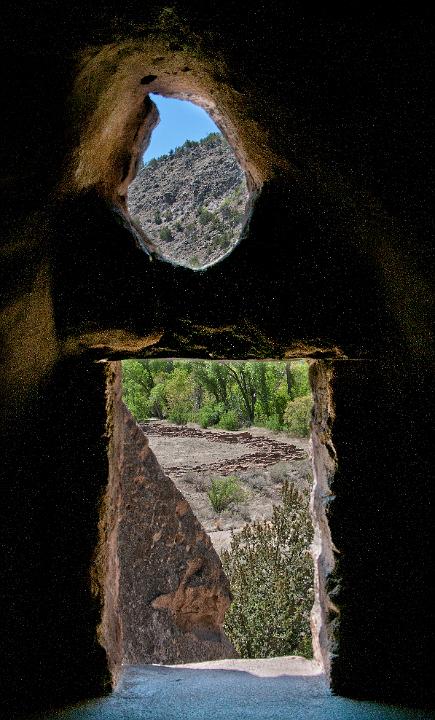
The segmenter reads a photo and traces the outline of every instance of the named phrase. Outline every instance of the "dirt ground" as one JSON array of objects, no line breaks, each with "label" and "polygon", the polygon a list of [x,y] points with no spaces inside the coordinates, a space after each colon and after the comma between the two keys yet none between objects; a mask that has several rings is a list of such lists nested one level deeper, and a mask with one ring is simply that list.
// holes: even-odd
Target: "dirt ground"
[{"label": "dirt ground", "polygon": [[[151,420],[140,425],[149,439],[150,446],[163,468],[186,498],[198,518],[209,534],[216,550],[220,553],[230,545],[232,531],[240,530],[246,523],[271,518],[273,505],[280,504],[282,483],[286,478],[302,490],[311,488],[312,473],[308,438],[291,438],[283,432],[276,432],[254,427],[241,431],[226,431],[218,429],[203,429],[191,423],[185,426],[179,426],[163,421]],[[208,494],[213,477],[236,476],[243,493],[243,499],[220,513],[214,511],[209,499]]]}]

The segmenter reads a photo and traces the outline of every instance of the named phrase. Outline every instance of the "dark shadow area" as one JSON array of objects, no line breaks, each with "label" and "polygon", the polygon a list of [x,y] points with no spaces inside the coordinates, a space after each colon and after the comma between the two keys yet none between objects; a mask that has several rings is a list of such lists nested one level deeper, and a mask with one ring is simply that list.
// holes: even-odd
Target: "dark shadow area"
[{"label": "dark shadow area", "polygon": [[[324,581],[325,646],[332,659],[331,688],[346,697],[427,705],[434,702],[433,501],[433,200],[434,192],[432,76],[435,32],[433,10],[348,6],[336,14],[326,3],[320,12],[301,3],[269,3],[253,0],[246,15],[234,1],[214,4],[162,0],[94,3],[73,0],[68,4],[11,4],[4,14],[2,132],[6,140],[1,168],[3,199],[1,353],[2,420],[0,553],[1,563],[1,710],[8,719],[16,708],[30,712],[86,701],[109,692],[111,672],[120,656],[114,545],[115,482],[108,492],[109,456],[116,427],[110,410],[109,365],[93,362],[140,357],[228,358],[313,358],[312,383],[316,409],[316,462],[323,477],[321,502],[337,557],[317,562]],[[159,91],[204,99],[222,112],[225,132],[255,188],[250,218],[234,251],[205,271],[177,267],[153,254],[126,214],[126,196],[145,136],[155,120],[147,93]],[[380,706],[337,699],[318,697],[308,702],[291,701],[297,710],[313,717],[380,716]],[[167,699],[161,717],[180,716],[169,695],[183,680],[138,701],[130,715],[154,720],[152,704]],[[127,699],[115,694],[108,699],[106,718],[130,717]],[[99,594],[92,594],[90,577],[97,546],[100,553]],[[222,692],[211,698],[212,716],[229,718]],[[290,713],[267,696],[266,710],[280,719]],[[108,654],[99,643],[102,618],[113,636],[103,638]],[[232,713],[243,715],[251,700],[248,692]],[[197,709],[190,699],[184,706],[192,715]],[[387,716],[406,711],[383,708]]]},{"label": "dark shadow area", "polygon": [[[42,388],[32,404],[31,414],[23,406],[14,414],[12,407],[4,420],[1,453],[2,491],[2,520],[0,528],[2,563],[0,598],[2,602],[2,674],[16,679],[9,698],[0,695],[0,714],[5,718],[11,716],[14,708],[34,709],[50,700],[52,708],[77,697],[77,692],[89,698],[101,693],[102,686],[111,687],[104,649],[97,642],[95,629],[100,619],[100,603],[92,594],[90,572],[98,536],[99,507],[108,472],[105,432],[106,410],[104,394],[105,370],[103,365],[65,361]],[[90,427],[99,428],[92,442],[86,437]],[[74,560],[70,555],[72,541],[74,545]]]}]

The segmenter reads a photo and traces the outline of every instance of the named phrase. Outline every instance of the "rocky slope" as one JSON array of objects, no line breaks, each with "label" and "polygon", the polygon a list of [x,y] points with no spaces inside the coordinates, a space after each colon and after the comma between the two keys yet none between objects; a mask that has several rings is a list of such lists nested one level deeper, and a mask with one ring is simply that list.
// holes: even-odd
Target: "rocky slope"
[{"label": "rocky slope", "polygon": [[214,261],[226,253],[237,241],[240,235],[248,193],[244,175],[227,142],[221,134],[215,133],[198,142],[188,141],[181,147],[160,158],[152,160],[143,167],[129,188],[128,201],[130,213],[159,248],[164,256],[191,267],[199,267]]}]

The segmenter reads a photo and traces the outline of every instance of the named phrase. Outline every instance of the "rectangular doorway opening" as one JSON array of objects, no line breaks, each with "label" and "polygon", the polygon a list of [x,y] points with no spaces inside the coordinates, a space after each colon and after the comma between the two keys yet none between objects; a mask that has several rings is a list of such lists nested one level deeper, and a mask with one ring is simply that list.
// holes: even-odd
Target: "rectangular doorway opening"
[{"label": "rectangular doorway opening", "polygon": [[120,572],[121,614],[124,607],[125,663],[172,665],[234,658],[253,659],[295,656],[308,659],[314,657],[310,624],[314,599],[313,526],[309,506],[313,481],[309,437],[313,402],[308,379],[308,363],[304,360],[273,362],[246,361],[130,360],[122,362],[123,399],[131,415],[130,420],[148,439],[149,455],[132,458],[138,439],[126,454],[124,473],[132,476],[123,480],[126,533],[120,545]]}]

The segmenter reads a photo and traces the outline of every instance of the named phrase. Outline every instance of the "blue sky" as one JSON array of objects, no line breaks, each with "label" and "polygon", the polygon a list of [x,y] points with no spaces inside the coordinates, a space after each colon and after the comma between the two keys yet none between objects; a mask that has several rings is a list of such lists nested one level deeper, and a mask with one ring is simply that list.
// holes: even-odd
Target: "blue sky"
[{"label": "blue sky", "polygon": [[212,132],[220,132],[207,113],[201,108],[189,102],[152,94],[151,98],[157,106],[160,114],[160,122],[152,134],[150,144],[143,157],[145,163],[153,158],[166,154],[169,150],[182,145],[187,139],[194,140],[199,140]]}]

